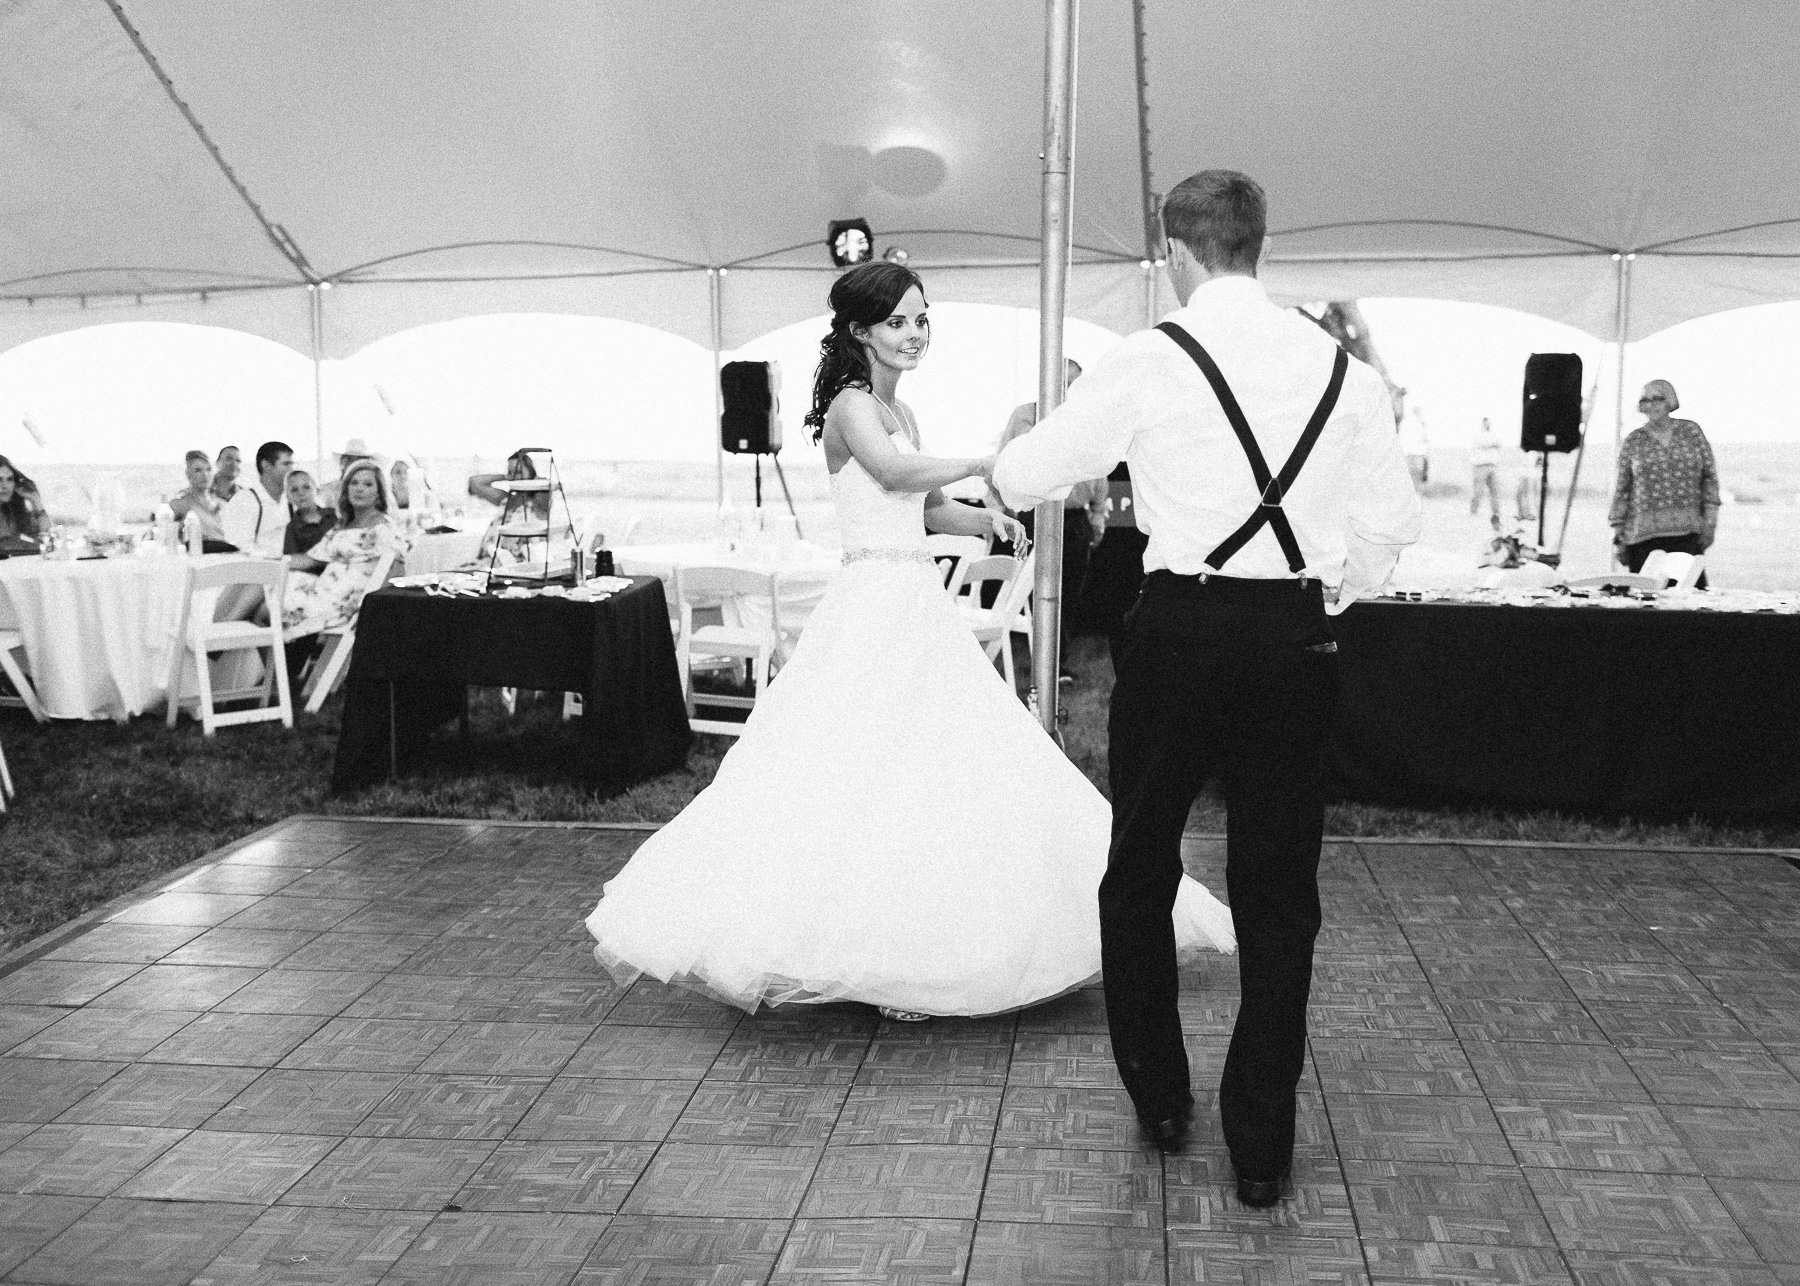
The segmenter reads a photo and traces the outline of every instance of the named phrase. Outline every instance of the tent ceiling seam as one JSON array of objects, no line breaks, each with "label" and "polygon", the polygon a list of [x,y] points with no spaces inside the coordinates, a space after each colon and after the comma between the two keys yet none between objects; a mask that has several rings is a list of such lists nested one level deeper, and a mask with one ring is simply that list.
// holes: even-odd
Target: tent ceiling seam
[{"label": "tent ceiling seam", "polygon": [[1158,212],[1155,194],[1153,190],[1148,97],[1147,30],[1145,0],[1132,0],[1136,96],[1142,209],[1144,224],[1144,258],[1153,261],[1158,258]]},{"label": "tent ceiling seam", "polygon": [[[926,236],[962,236],[1039,244],[1042,238],[1037,234],[1014,234],[981,229],[926,228],[895,230],[881,233],[885,237]],[[722,268],[734,270],[757,266],[759,260],[823,245],[822,239],[814,239],[762,252],[723,264]],[[1138,256],[1124,254],[1119,251],[1075,242],[1073,249],[1098,256],[1110,262],[1138,262]],[[937,264],[932,266],[941,267],[949,265]]]},{"label": "tent ceiling seam", "polygon": [[1509,226],[1466,221],[1431,219],[1379,219],[1336,222],[1276,230],[1270,236],[1293,236],[1317,232],[1357,228],[1396,227],[1440,227],[1501,232],[1530,237],[1581,247],[1590,251],[1610,254],[1627,252],[1622,249],[1576,238]]},{"label": "tent ceiling seam", "polygon": [[631,269],[623,271],[686,270],[706,270],[707,264],[605,246],[532,239],[496,239],[448,243],[404,251],[370,260],[333,272],[328,279],[334,281],[350,279],[351,275],[380,265],[439,252],[477,248],[508,247],[529,247],[573,250],[621,255],[662,265],[663,269]]},{"label": "tent ceiling seam", "polygon": [[237,194],[252,213],[275,248],[311,285],[320,280],[285,229],[272,222],[226,160],[189,105],[181,96],[172,81],[139,32],[124,12],[121,0],[103,0],[165,92]]}]

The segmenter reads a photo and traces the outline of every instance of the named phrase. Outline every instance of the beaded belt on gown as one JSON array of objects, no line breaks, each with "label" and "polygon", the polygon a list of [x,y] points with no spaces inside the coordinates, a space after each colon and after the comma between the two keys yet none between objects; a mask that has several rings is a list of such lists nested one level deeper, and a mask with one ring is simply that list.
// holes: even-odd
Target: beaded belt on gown
[{"label": "beaded belt on gown", "polygon": [[868,548],[846,549],[842,556],[842,562],[846,565],[856,562],[870,560],[904,563],[913,562],[932,564],[933,560],[928,553],[920,549],[886,548]]}]

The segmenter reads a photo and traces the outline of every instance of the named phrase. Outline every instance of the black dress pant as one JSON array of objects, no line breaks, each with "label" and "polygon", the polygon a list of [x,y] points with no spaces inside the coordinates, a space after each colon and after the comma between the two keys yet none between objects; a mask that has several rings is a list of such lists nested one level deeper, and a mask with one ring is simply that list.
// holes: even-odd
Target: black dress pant
[{"label": "black dress pant", "polygon": [[1155,571],[1129,617],[1110,713],[1110,778],[1114,815],[1108,867],[1100,888],[1103,975],[1114,1057],[1140,1119],[1156,1121],[1192,1105],[1190,1078],[1177,1005],[1178,980],[1171,912],[1181,874],[1180,840],[1193,800],[1208,779],[1218,779],[1227,809],[1227,891],[1238,941],[1242,1001],[1221,1077],[1220,1107],[1227,1144],[1240,1178],[1273,1180],[1287,1169],[1292,1155],[1297,1086],[1304,1060],[1313,946],[1321,920],[1317,875],[1323,829],[1323,750],[1339,681],[1318,583],[1185,578]]}]

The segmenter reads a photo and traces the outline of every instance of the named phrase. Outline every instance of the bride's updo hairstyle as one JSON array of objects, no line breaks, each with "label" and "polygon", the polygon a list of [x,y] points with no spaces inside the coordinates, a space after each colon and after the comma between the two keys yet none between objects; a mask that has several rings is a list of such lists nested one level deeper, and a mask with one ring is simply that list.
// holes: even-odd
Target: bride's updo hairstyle
[{"label": "bride's updo hairstyle", "polygon": [[844,273],[834,284],[827,299],[832,309],[831,328],[820,343],[820,360],[815,376],[812,407],[802,423],[813,428],[813,440],[816,444],[822,437],[826,414],[834,398],[846,387],[871,388],[871,376],[868,357],[861,342],[851,332],[852,326],[872,327],[891,316],[909,289],[917,286],[923,296],[923,283],[918,274],[901,265],[883,261],[861,264]]}]

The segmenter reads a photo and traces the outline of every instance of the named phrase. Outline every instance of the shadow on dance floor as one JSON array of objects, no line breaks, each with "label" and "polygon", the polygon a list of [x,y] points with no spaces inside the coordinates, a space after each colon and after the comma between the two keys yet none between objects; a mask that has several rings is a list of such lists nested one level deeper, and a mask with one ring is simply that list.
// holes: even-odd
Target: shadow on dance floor
[{"label": "shadow on dance floor", "polygon": [[[1002,1019],[894,1025],[853,1004],[746,1015],[651,982],[618,991],[593,962],[581,918],[645,832],[591,827],[293,818],[28,946],[0,968],[0,1281],[73,1283],[315,1283],[965,1282],[1800,1282],[1800,870],[1778,854],[1345,841],[1327,845],[1326,904],[1291,1194],[1271,1211],[1239,1207],[1209,1093],[1185,1151],[1166,1157],[1142,1147],[1112,1066],[1098,989]],[[1210,957],[1186,974],[1182,1005],[1198,1085],[1212,1085],[1236,1009],[1236,960]],[[1189,869],[1222,890],[1222,844],[1190,836]]]}]

